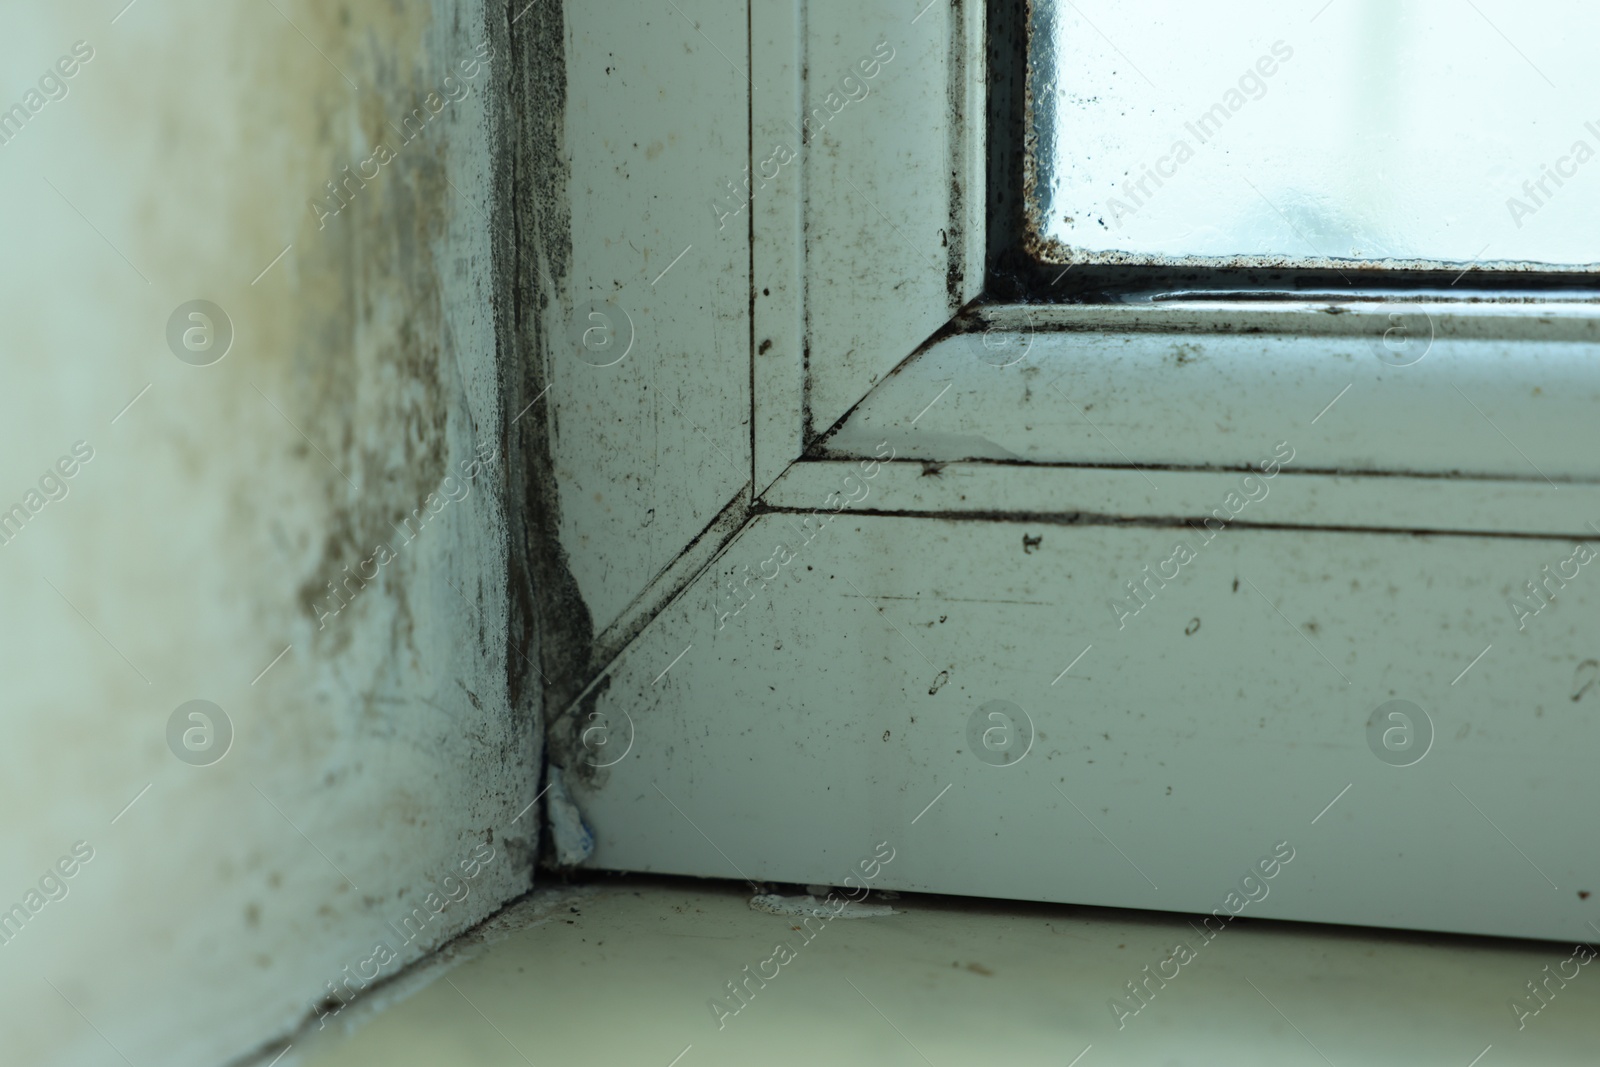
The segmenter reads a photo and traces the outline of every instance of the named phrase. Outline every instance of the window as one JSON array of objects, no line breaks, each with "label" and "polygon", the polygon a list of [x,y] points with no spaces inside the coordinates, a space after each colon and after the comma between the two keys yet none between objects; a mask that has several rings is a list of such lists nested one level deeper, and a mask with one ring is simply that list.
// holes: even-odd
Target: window
[{"label": "window", "polygon": [[1098,0],[1050,0],[1036,5],[1028,38],[1027,241],[1039,259],[1054,263],[1240,266],[1346,271],[1354,266],[1483,274],[1600,270],[1593,238],[1600,216],[1593,185],[1600,173],[1600,113],[1589,109],[1598,77],[1582,50],[1600,28],[1600,8],[1570,1],[1541,6],[1537,21],[1510,2],[1397,3],[1392,0],[1315,0],[1294,4],[1239,0],[1223,5],[1130,5]]},{"label": "window", "polygon": [[[1428,7],[1308,0],[1280,9],[1056,0],[809,0],[749,7],[751,173],[831,94],[840,112],[749,205],[752,507],[681,588],[639,599],[660,605],[583,704],[635,729],[628,757],[573,790],[606,868],[814,881],[868,837],[915,839],[892,868],[900,889],[1208,912],[1263,843],[1305,837],[1304,881],[1276,884],[1258,916],[1524,936],[1587,937],[1595,863],[1571,849],[1549,804],[1580,811],[1596,734],[1581,708],[1595,669],[1590,617],[1600,589],[1572,580],[1575,547],[1600,521],[1600,463],[1592,446],[1600,367],[1579,153],[1583,64],[1549,26],[1491,0]],[[1084,218],[1148,168],[1169,171],[1113,229],[1050,230]],[[831,88],[880,43],[896,57],[849,103]],[[1559,603],[1525,626],[1548,565]],[[979,756],[971,724],[990,752],[1020,746],[1002,766]],[[1537,210],[1511,221],[1505,199],[1518,191]],[[1418,731],[1390,731],[1400,700]],[[1195,155],[1161,161],[1187,135]]]}]

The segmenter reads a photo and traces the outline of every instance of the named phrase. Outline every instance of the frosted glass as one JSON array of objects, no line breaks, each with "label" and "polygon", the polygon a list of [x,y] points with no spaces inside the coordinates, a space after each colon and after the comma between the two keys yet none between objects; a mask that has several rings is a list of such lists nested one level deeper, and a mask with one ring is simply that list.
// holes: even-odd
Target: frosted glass
[{"label": "frosted glass", "polygon": [[1252,0],[1187,4],[1041,0],[1033,32],[1031,202],[1049,259],[1116,261],[1236,257],[1310,265],[1332,259],[1384,260],[1397,267],[1448,264],[1507,267],[1540,264],[1600,267],[1600,83],[1600,4],[1567,0],[1531,4],[1497,0],[1316,0],[1290,4]]}]

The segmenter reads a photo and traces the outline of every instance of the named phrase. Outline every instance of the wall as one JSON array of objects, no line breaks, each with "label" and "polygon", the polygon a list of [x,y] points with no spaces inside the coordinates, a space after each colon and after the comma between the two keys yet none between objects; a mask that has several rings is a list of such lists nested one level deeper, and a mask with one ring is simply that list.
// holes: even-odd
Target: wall
[{"label": "wall", "polygon": [[[0,654],[6,746],[0,752],[0,907],[40,905],[0,949],[0,1018],[8,1062],[215,1064],[270,1044],[312,1015],[328,981],[363,965],[381,938],[397,949],[383,976],[529,886],[537,809],[518,819],[535,794],[540,689],[508,690],[512,662],[540,657],[534,634],[508,632],[507,488],[491,233],[494,93],[510,79],[503,53],[464,79],[490,21],[478,0],[438,8],[363,0],[215,5],[192,0],[37,5],[7,13],[0,109],[12,106],[79,40],[93,55],[0,146],[0,188],[6,197],[0,507],[20,503],[29,517],[0,549],[0,597],[8,612]],[[223,307],[234,332],[226,358],[203,367],[179,359],[165,336],[174,309],[198,298]],[[231,724],[232,743],[178,759],[167,735],[174,709],[196,698],[216,703]],[[66,880],[63,900],[28,895],[76,842],[93,856]],[[439,890],[459,896],[408,942],[391,928]],[[92,457],[61,482],[40,476],[79,443]],[[372,160],[338,206],[323,186]],[[333,601],[327,583],[373,574]],[[492,454],[468,483],[459,464]],[[421,107],[409,139],[400,121]]]}]

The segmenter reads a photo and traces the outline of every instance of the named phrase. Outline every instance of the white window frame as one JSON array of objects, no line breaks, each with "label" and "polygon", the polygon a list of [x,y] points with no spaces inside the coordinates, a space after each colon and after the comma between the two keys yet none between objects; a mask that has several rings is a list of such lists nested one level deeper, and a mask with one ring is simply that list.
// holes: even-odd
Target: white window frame
[{"label": "white window frame", "polygon": [[[1576,586],[1557,620],[1482,667],[1484,618],[1508,582],[1600,521],[1600,460],[1578,447],[1600,393],[1597,322],[1585,301],[1476,303],[1443,299],[1304,299],[980,307],[987,221],[985,10],[973,1],[808,0],[796,5],[750,5],[752,175],[800,127],[819,83],[885,38],[902,58],[751,197],[751,510],[705,565],[677,575],[661,609],[568,710],[604,716],[626,736],[626,754],[574,784],[576,801],[595,826],[595,867],[818,882],[868,834],[897,833],[909,852],[879,887],[1178,910],[1209,909],[1244,851],[1265,848],[1285,818],[1313,826],[1358,781],[1347,806],[1324,819],[1318,857],[1297,868],[1323,883],[1279,888],[1261,916],[1542,937],[1582,936],[1585,918],[1573,893],[1600,876],[1589,859],[1560,854],[1543,817],[1552,803],[1593,805],[1577,773],[1502,790],[1442,711],[1476,665],[1474,739],[1496,731],[1482,719],[1533,691],[1543,706],[1566,707],[1574,664],[1595,653],[1573,621],[1600,598]],[[1256,666],[1259,711],[1286,709],[1285,732],[1242,735],[1242,723],[1195,737],[1206,758],[1270,781],[1274,810],[1215,820],[1229,785],[1189,779],[1195,807],[1153,794],[1149,767],[1091,799],[1056,798],[1038,776],[1083,772],[1081,723],[1134,699],[1154,718],[1193,715],[1185,685],[1139,658],[1193,658],[1192,631],[1141,620],[1137,654],[1124,642],[1071,697],[1063,678],[1106,622],[1101,598],[1192,523],[1203,523],[1290,431],[1303,426],[1309,444],[1276,474],[1270,500],[1232,518],[1209,560],[1268,586],[1208,602],[1206,632],[1226,652],[1278,649],[1275,669]],[[1060,763],[983,777],[959,732],[968,710],[1011,685],[1031,688]],[[1441,756],[1412,774],[1367,753],[1361,726],[1377,700],[1425,692],[1440,703]],[[1371,610],[1373,590],[1417,582],[1450,582],[1412,630],[1385,622],[1386,645],[1355,647],[1353,613]],[[1570,717],[1550,732],[1483,742],[1510,765],[1573,768],[1589,727]],[[1362,853],[1394,811],[1452,820],[1450,836],[1409,841],[1419,859]],[[1356,686],[1289,616],[1314,608],[1339,618],[1346,654],[1366,659]],[[935,647],[939,598],[974,607],[964,622],[996,637],[996,647]],[[871,496],[811,545],[812,516],[832,511],[865,464],[873,464]],[[1507,848],[1477,798],[1487,806],[1562,882],[1554,893]],[[1160,890],[1104,847],[1112,839],[1169,864]],[[1173,416],[1200,397],[1232,406],[1213,434]],[[1245,677],[1219,663],[1193,679],[1195,691],[1229,696]],[[1565,394],[1554,407],[1531,391],[1528,370],[1557,371]],[[917,601],[919,635],[903,633],[887,607]],[[1374,896],[1358,880],[1369,869],[1408,891]],[[731,623],[722,610],[734,585],[757,592]],[[1107,345],[1124,346],[1115,389],[1103,389]],[[1168,735],[1120,755],[1155,764]],[[1407,456],[1407,435],[1427,437],[1432,457]],[[1161,604],[1219,592],[1178,585]],[[806,539],[806,557],[772,548],[794,534]],[[928,812],[954,782],[968,799]],[[1396,414],[1436,417],[1418,430],[1394,425]],[[1262,764],[1263,754],[1294,749],[1304,758]],[[1286,646],[1320,674],[1302,680]],[[1331,584],[1322,558],[1353,572]],[[1046,408],[1030,395],[1053,389],[1065,395]],[[1195,351],[1167,353],[1176,336]]]}]

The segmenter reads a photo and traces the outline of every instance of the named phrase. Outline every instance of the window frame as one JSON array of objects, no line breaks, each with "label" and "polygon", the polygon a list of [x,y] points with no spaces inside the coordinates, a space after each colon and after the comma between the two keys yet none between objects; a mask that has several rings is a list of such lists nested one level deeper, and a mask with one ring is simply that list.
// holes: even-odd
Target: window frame
[{"label": "window frame", "polygon": [[[1398,319],[1426,342],[1475,339],[1500,344],[1521,357],[1556,358],[1565,344],[1600,342],[1597,278],[1577,272],[1357,268],[1350,270],[1049,262],[1027,239],[1023,163],[1026,135],[1027,28],[1036,0],[953,0],[943,7],[946,52],[935,69],[915,68],[916,87],[927,96],[946,91],[948,172],[970,181],[963,212],[952,203],[948,225],[969,227],[965,239],[935,251],[948,265],[939,278],[929,269],[921,283],[930,302],[915,330],[887,321],[897,296],[886,283],[848,294],[851,315],[881,322],[878,368],[846,367],[827,349],[810,346],[810,293],[803,284],[791,316],[794,355],[780,374],[788,391],[774,390],[755,353],[753,510],[784,509],[811,479],[810,465],[874,459],[860,437],[891,389],[903,401],[908,385],[933,400],[951,380],[936,377],[930,350],[975,333],[997,344],[1039,345],[1039,369],[1051,368],[1085,331],[1141,344],[1152,335],[1172,334],[1191,341],[1235,333],[1322,338],[1327,356],[1338,341],[1364,329],[1366,345],[1384,343]],[[1366,467],[1285,471],[1291,479],[1365,480],[1372,492],[1352,495],[1336,517],[1307,515],[1300,528],[1392,529],[1381,504],[1387,490],[1407,478],[1440,479],[1448,500],[1447,529],[1548,537],[1568,523],[1485,524],[1481,518],[1500,484],[1527,482],[1530,494],[1558,491],[1536,467],[1510,475],[1482,462],[1484,449],[1476,446],[1454,470],[1423,467],[1399,450]],[[1169,516],[1141,498],[1144,471],[1234,469],[1227,432],[1220,431],[1176,462],[1153,457],[1107,463],[1089,454],[1004,460],[1035,472],[1011,483],[1034,488],[1097,467],[1128,479],[1121,516]],[[779,336],[763,327],[764,260],[779,260],[791,277],[805,277],[812,256],[861,257],[844,231],[809,226],[787,244],[793,226],[762,227],[758,210],[753,232],[755,339]],[[1474,413],[1470,396],[1511,395],[1526,384],[1507,361],[1504,372],[1438,374],[1416,402],[1491,422],[1492,446],[1505,447],[1496,403]],[[908,450],[897,462],[955,468],[983,478],[1002,467],[965,451],[962,438],[984,440],[999,428],[979,420]],[[833,149],[831,165],[858,168],[909,140],[888,112],[863,108],[864,127]],[[838,417],[813,420],[798,400],[819,374],[848,382],[854,403]],[[940,492],[928,479],[902,501],[881,501],[888,511],[931,514],[964,508],[960,491]],[[870,9],[828,11],[829,31],[844,35],[883,16]],[[783,54],[801,69],[805,48],[804,19],[797,19],[784,35]],[[957,378],[970,391],[1004,389],[1003,377],[983,368]],[[1034,514],[1061,494],[1052,488],[1004,510]],[[1364,411],[1341,429],[1359,439],[1374,429],[1375,412]],[[1165,396],[1178,384],[1162,375],[1126,387]],[[1600,473],[1583,468],[1556,478],[1564,486],[1600,483]],[[1257,390],[1283,367],[1264,367],[1241,380],[1242,389]],[[1293,398],[1312,417],[1339,391]],[[1140,426],[1156,444],[1172,444],[1171,426]],[[775,94],[756,92],[752,108],[756,127]],[[1600,393],[1600,366],[1576,385]],[[761,18],[753,11],[753,55],[761,54]],[[934,316],[930,298],[936,288],[948,315]],[[1581,427],[1562,421],[1553,430],[1577,436]],[[1433,361],[1453,363],[1447,349]],[[775,195],[768,209],[787,207]]]},{"label": "window frame", "polygon": [[[994,200],[1011,187],[989,180],[989,73],[1010,69],[988,20],[1005,12],[1000,0],[806,0],[794,5],[749,5],[751,170],[803,112],[806,86],[887,28],[906,56],[893,73],[909,82],[846,113],[837,137],[757,193],[750,209],[751,507],[704,537],[640,599],[650,605],[563,715],[630,711],[628,760],[568,782],[600,844],[589,866],[709,876],[753,875],[803,883],[829,878],[827,863],[866,832],[916,836],[887,888],[1130,907],[1142,882],[1118,862],[1081,862],[1105,841],[1052,791],[1006,793],[1025,779],[984,780],[960,749],[960,714],[1029,673],[1060,716],[1044,725],[1063,746],[1085,731],[1083,712],[1124,707],[1142,683],[1181,678],[1171,690],[1133,698],[1178,718],[1215,693],[1212,709],[1225,709],[1239,674],[1150,670],[1148,665],[1219,639],[1249,668],[1300,642],[1289,619],[1355,574],[1369,590],[1424,577],[1474,584],[1484,595],[1428,625],[1390,629],[1407,655],[1372,671],[1362,693],[1407,679],[1444,699],[1487,683],[1503,688],[1468,698],[1487,720],[1519,698],[1511,677],[1542,681],[1550,707],[1571,695],[1536,666],[1593,651],[1577,625],[1484,657],[1475,635],[1500,574],[1521,576],[1595,511],[1600,468],[1576,487],[1520,478],[1315,469],[1311,450],[1273,483],[1271,508],[1241,513],[1214,552],[1250,546],[1261,590],[1216,584],[1220,603],[1252,605],[1252,631],[1207,615],[1205,631],[1143,626],[1140,659],[1070,675],[1082,618],[1106,618],[1103,591],[1157,556],[1170,532],[1212,515],[1247,470],[1218,463],[1230,437],[1254,460],[1273,452],[1275,438],[1220,430],[1177,464],[1098,462],[1083,448],[1056,461],[963,460],[957,433],[929,433],[929,410],[970,416],[959,390],[929,371],[940,344],[1036,337],[1060,348],[1028,362],[1036,398],[1081,354],[1071,344],[1086,333],[1134,344],[1153,335],[1191,341],[1227,331],[1329,338],[1387,317],[1256,287],[1251,300],[1011,303],[985,279]],[[1286,738],[1319,761],[1253,760],[1231,743],[1213,750],[1241,771],[1291,768],[1270,795],[1296,799],[1313,825],[1345,780],[1343,754],[1365,761],[1359,728],[1370,712],[1327,672],[1315,691],[1296,676],[1262,706],[1282,708]],[[1336,847],[1301,910],[1276,917],[1438,928],[1443,881],[1398,861],[1377,905],[1361,912],[1362,885],[1325,888],[1370,842]],[[1468,902],[1483,914],[1445,929],[1524,936],[1567,936],[1582,921],[1573,904],[1518,907],[1533,872],[1491,868]],[[1501,340],[1534,352],[1572,343],[1539,323],[1544,303],[1407,303],[1407,310],[1439,316],[1444,337]],[[1215,796],[1202,824],[1209,856],[1254,847],[1261,804],[1247,792],[1226,808]],[[921,435],[926,454],[884,458],[858,430],[874,402]],[[1198,837],[1173,820],[1193,799],[1143,806],[1127,825],[1157,848]],[[1004,411],[1005,372],[968,358],[959,369],[997,418],[1018,426],[1019,403]],[[1132,369],[1116,387],[1142,402],[1157,387],[1179,397],[1201,360],[1182,371]],[[1393,786],[1392,765],[1358,761],[1359,791],[1321,825],[1357,828],[1350,801]],[[1448,793],[1464,856],[1502,843],[1466,804]],[[1233,873],[1189,870],[1190,894],[1160,897],[1161,908],[1211,907],[1210,887]],[[843,314],[869,356],[817,341],[816,317]],[[1352,395],[1318,429],[1359,440],[1378,412],[1350,419]],[[1533,823],[1554,793],[1530,789],[1492,809]],[[901,608],[920,598],[950,600],[954,625],[942,630],[944,608],[914,627]],[[816,375],[852,410],[811,419]],[[985,793],[987,806],[929,802],[956,781]],[[1338,382],[1302,413],[1281,407],[1305,425],[1338,399]],[[872,714],[928,707],[916,732]],[[822,261],[852,283],[825,293],[812,285]],[[1147,418],[1148,441],[1171,446],[1175,420]],[[1412,774],[1400,799],[1432,801],[1431,780]],[[1238,381],[1254,389],[1283,366],[1264,359]],[[1038,842],[1063,843],[1061,869],[1040,868]],[[1514,756],[1535,737],[1509,729],[1492,743]],[[1374,611],[1361,611],[1348,642],[1370,641]],[[1419,889],[1400,901],[1416,919],[1390,908],[1393,884]],[[1337,583],[1324,573],[1332,551],[1346,553]],[[1105,801],[1145,800],[1110,781]],[[910,98],[922,99],[921,127],[905,122]],[[991,427],[969,420],[956,431],[980,439]],[[929,229],[966,225],[946,246]],[[940,190],[964,183],[966,198],[945,201]],[[1472,412],[1444,381],[1439,397]],[[1371,826],[1397,826],[1386,806]]]}]

